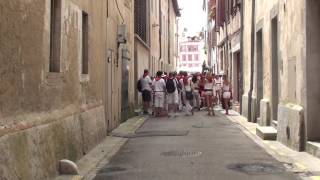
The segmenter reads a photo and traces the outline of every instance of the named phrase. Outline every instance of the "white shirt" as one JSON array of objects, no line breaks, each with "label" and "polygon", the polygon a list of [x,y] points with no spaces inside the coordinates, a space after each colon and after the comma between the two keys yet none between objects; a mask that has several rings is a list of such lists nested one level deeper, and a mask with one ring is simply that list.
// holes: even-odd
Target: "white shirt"
[{"label": "white shirt", "polygon": [[[188,80],[188,84],[186,85],[184,85],[184,87],[185,91],[192,91],[191,83],[191,79],[189,78]],[[183,82],[183,84],[184,84],[184,83]]]},{"label": "white shirt", "polygon": [[151,87],[152,81],[150,77],[148,76],[144,77],[146,78],[141,77],[141,79],[142,91],[146,90],[151,91],[152,90]]},{"label": "white shirt", "polygon": [[161,79],[157,81],[155,79],[153,82],[152,86],[154,87],[154,91],[157,92],[165,92],[166,90],[166,85],[165,80],[161,78]]}]

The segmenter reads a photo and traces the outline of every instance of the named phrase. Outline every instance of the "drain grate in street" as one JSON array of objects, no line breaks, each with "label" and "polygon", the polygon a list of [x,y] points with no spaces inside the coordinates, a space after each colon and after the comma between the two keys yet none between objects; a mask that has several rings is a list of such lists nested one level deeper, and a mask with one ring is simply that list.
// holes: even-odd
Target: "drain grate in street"
[{"label": "drain grate in street", "polygon": [[187,136],[189,134],[189,130],[185,130],[181,131],[177,130],[167,130],[165,131],[143,131],[137,132],[134,134],[128,134],[116,133],[112,133],[109,135],[115,137],[128,138],[136,138],[149,137],[172,136]]},{"label": "drain grate in street", "polygon": [[120,172],[128,170],[126,168],[118,167],[105,167],[107,168],[103,168],[98,172],[101,173],[105,173]]},{"label": "drain grate in street", "polygon": [[284,172],[284,168],[280,168],[276,166],[270,164],[258,163],[246,164],[240,163],[238,164],[232,164],[228,166],[228,169],[253,175],[258,175],[271,174],[275,174]]},{"label": "drain grate in street", "polygon": [[169,151],[167,152],[163,152],[160,154],[161,156],[170,157],[196,157],[201,156],[202,152],[198,151]]}]

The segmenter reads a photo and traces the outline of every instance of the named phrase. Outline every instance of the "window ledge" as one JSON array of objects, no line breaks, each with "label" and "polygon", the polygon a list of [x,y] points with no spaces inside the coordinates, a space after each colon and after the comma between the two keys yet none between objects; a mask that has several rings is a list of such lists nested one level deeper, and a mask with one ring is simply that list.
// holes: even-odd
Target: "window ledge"
[{"label": "window ledge", "polygon": [[150,49],[149,45],[136,34],[135,33],[135,38],[139,40],[139,42],[145,46],[145,49],[146,47],[149,51]]}]

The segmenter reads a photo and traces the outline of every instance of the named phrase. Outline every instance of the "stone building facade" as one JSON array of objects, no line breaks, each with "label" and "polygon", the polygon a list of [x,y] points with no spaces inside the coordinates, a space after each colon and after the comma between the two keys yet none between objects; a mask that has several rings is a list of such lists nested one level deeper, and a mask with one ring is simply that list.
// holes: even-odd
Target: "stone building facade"
[{"label": "stone building facade", "polygon": [[205,41],[205,45],[207,50],[208,62],[208,66],[213,69],[211,70],[216,74],[218,74],[217,63],[217,57],[216,53],[217,47],[216,49],[217,41],[217,37],[215,23],[216,19],[216,0],[204,0],[203,5],[203,9],[206,13],[207,15],[207,25],[206,29],[207,35]]},{"label": "stone building facade", "polygon": [[[177,65],[178,49],[178,18],[180,14],[179,8],[177,0],[154,0],[150,1],[146,0],[135,0],[135,44],[134,48],[135,64],[135,68],[136,72],[135,77],[136,82],[142,75],[144,69],[149,69],[153,76],[158,70],[167,71],[171,71],[175,70]],[[135,93],[136,95],[136,102],[142,102],[136,89]]]},{"label": "stone building facade", "polygon": [[[9,1],[0,1],[0,60],[1,64],[0,69],[0,154],[0,169],[1,179],[32,179],[36,180],[51,179],[58,174],[58,161],[62,159],[78,160],[106,137],[107,133],[114,129],[123,121],[132,116],[136,98],[135,88],[137,74],[140,74],[145,67],[149,67],[150,54],[141,57],[137,55],[140,43],[135,32],[135,0],[117,0],[113,1],[99,0],[31,0],[27,1],[11,0]],[[175,4],[175,10],[178,10],[176,1],[167,1]],[[150,17],[147,13],[145,18]]]},{"label": "stone building facade", "polygon": [[208,2],[209,10],[209,20],[214,19],[215,28],[215,32],[209,32],[213,35],[216,34],[216,39],[212,39],[210,40],[216,42],[216,52],[217,60],[215,69],[217,74],[222,75],[226,75],[232,84],[232,88],[235,105],[241,101],[242,93],[242,84],[241,80],[242,76],[241,58],[240,54],[241,54],[240,42],[241,36],[241,0],[212,0]]},{"label": "stone building facade", "polygon": [[300,0],[296,1],[280,0],[243,0],[244,9],[243,12],[244,17],[243,42],[243,71],[244,91],[242,105],[242,114],[247,117],[249,121],[259,123],[260,126],[269,126],[274,127],[277,131],[277,140],[290,147],[298,151],[302,151],[306,150],[315,155],[319,156],[319,146],[317,142],[320,141],[319,120],[317,112],[319,112],[320,98],[319,72],[320,68],[319,59],[320,55],[319,51],[320,43],[318,36],[320,25],[319,21],[317,20],[320,16],[319,12],[320,2],[315,0]]}]

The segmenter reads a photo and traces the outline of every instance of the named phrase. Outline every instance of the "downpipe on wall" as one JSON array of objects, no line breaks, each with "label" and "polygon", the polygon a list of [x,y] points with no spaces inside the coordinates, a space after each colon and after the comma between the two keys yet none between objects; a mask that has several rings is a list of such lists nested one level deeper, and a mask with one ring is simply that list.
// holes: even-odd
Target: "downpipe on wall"
[{"label": "downpipe on wall", "polygon": [[254,77],[254,58],[255,52],[254,54],[255,46],[255,9],[255,0],[252,0],[252,13],[251,36],[251,50],[250,67],[250,88],[248,94],[248,121],[251,121],[252,117],[252,99],[253,89],[254,81],[253,83]]}]

